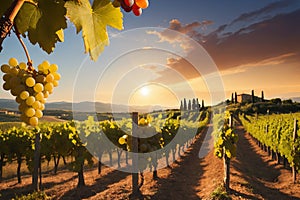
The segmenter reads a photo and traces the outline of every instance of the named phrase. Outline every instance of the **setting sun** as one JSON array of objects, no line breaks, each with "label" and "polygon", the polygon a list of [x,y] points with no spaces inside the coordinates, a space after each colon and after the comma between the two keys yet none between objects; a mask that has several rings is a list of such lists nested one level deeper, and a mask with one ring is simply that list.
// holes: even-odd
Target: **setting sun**
[{"label": "setting sun", "polygon": [[144,96],[148,96],[150,92],[149,88],[146,86],[142,87],[140,90],[140,94]]}]

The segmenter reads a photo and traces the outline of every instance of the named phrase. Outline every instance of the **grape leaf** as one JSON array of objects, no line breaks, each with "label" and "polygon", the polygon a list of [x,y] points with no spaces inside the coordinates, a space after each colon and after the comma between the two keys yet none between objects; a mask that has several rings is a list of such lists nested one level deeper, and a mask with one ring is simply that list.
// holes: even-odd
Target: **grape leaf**
[{"label": "grape leaf", "polygon": [[63,42],[64,42],[64,34],[63,29],[61,29],[57,31],[56,34],[58,38],[58,41]]},{"label": "grape leaf", "polygon": [[28,37],[31,43],[34,44],[38,43],[41,48],[48,53],[52,53],[55,47],[55,43],[59,41],[63,41],[63,36],[62,29],[65,29],[67,26],[65,15],[66,11],[63,0],[40,0],[38,1],[29,3],[25,3],[20,10],[15,20],[15,22],[19,32],[23,34],[28,31]]},{"label": "grape leaf", "polygon": [[1,16],[3,16],[8,8],[9,8],[13,1],[14,0],[1,0],[0,12]]},{"label": "grape leaf", "polygon": [[25,2],[22,7],[18,13],[17,17],[15,19],[15,23],[18,29],[18,31],[22,34],[23,34],[30,29],[28,28],[36,29],[37,22],[38,22],[41,17],[41,13],[36,5],[35,5],[31,3]]},{"label": "grape leaf", "polygon": [[107,32],[107,25],[120,30],[123,29],[123,17],[122,13],[119,8],[115,8],[112,4],[110,0],[94,0],[92,7],[89,0],[80,0],[80,3],[74,1],[70,1],[66,2],[65,6],[67,9],[67,15],[76,28],[77,34],[82,30],[82,35],[84,42],[85,49],[85,53],[89,52],[90,56],[92,60],[96,61],[99,56],[104,49],[104,47],[109,44],[109,40]]}]

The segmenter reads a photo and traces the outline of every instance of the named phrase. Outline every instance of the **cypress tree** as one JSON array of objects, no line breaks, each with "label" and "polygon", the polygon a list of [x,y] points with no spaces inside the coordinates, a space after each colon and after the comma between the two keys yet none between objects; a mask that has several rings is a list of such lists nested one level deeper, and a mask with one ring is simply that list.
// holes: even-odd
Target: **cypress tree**
[{"label": "cypress tree", "polygon": [[188,110],[189,110],[193,109],[191,107],[191,100],[189,98],[188,106]]},{"label": "cypress tree", "polygon": [[187,105],[185,97],[184,99],[183,106],[183,110],[186,111],[187,111]]},{"label": "cypress tree", "polygon": [[235,99],[235,104],[237,104],[237,92],[235,92],[235,96],[234,101]]}]

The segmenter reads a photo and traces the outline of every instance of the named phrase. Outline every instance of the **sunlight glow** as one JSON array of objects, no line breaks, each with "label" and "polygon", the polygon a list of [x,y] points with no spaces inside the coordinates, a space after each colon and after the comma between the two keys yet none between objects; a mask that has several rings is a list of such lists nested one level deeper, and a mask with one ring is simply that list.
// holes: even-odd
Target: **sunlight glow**
[{"label": "sunlight glow", "polygon": [[150,92],[148,87],[145,86],[140,89],[140,93],[144,96],[150,95],[149,94]]}]

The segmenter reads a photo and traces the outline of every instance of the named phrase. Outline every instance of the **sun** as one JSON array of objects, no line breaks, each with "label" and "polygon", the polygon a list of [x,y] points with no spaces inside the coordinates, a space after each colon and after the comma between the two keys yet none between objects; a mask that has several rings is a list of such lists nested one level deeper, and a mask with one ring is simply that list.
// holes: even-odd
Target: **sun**
[{"label": "sun", "polygon": [[146,96],[148,96],[150,91],[148,87],[145,86],[141,88],[140,91],[141,95]]}]

